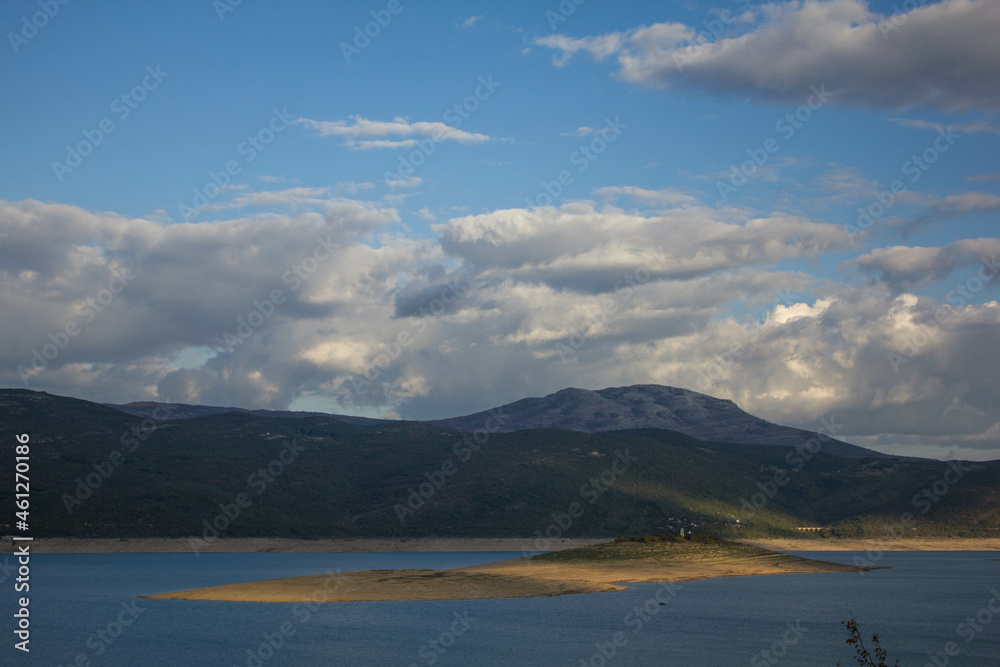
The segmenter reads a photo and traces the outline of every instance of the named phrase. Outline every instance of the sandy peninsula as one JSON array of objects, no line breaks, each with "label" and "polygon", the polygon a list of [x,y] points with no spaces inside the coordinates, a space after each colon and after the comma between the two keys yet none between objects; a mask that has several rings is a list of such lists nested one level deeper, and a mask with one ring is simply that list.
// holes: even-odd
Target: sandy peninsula
[{"label": "sandy peninsula", "polygon": [[271,580],[144,596],[151,599],[274,602],[316,602],[443,600],[548,596],[622,590],[628,582],[679,582],[727,576],[831,572],[853,572],[870,569],[802,558],[736,542],[712,540],[708,542],[609,542],[512,560],[448,570],[373,570]]}]

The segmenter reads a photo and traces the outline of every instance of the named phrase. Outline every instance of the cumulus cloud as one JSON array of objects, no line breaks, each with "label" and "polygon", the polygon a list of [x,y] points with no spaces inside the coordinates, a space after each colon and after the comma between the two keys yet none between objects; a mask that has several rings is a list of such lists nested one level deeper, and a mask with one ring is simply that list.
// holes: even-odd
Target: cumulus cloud
[{"label": "cumulus cloud", "polygon": [[553,64],[558,67],[564,66],[577,52],[588,52],[595,60],[600,60],[619,51],[622,47],[622,35],[618,33],[612,33],[608,35],[575,39],[562,35],[553,35],[536,39],[535,43],[560,52],[553,59]]},{"label": "cumulus cloud", "polygon": [[[951,454],[973,458],[996,458],[1000,441],[989,429],[997,422],[1000,393],[992,379],[1000,368],[1000,306],[995,301],[980,306],[943,304],[906,294],[893,298],[877,288],[826,287],[818,300],[771,304],[759,320],[724,315],[727,295],[797,283],[794,276],[778,276],[747,268],[735,275],[719,274],[681,284],[651,280],[613,297],[573,295],[548,286],[508,281],[474,293],[474,320],[452,316],[434,332],[447,342],[405,357],[400,373],[431,379],[451,367],[447,385],[436,382],[434,391],[398,402],[405,417],[457,414],[571,386],[595,389],[644,381],[680,386],[731,399],[754,414],[816,430],[822,418],[833,418],[845,440],[859,440],[895,454],[935,455],[944,439],[966,438]],[[967,409],[948,409],[958,402]]]},{"label": "cumulus cloud", "polygon": [[236,196],[229,200],[210,203],[202,207],[203,210],[215,211],[234,208],[259,207],[292,207],[296,206],[322,204],[327,201],[332,188],[324,187],[316,188],[297,187],[276,191],[267,191],[249,192]]},{"label": "cumulus cloud", "polygon": [[411,176],[401,176],[389,178],[386,179],[386,184],[392,189],[410,189],[418,187],[422,183],[423,179],[420,177],[409,175]]},{"label": "cumulus cloud", "polygon": [[[478,144],[487,142],[491,139],[488,135],[468,132],[439,121],[427,122],[411,122],[404,118],[398,117],[390,121],[379,121],[371,120],[355,115],[346,120],[330,121],[320,121],[303,118],[296,119],[293,123],[302,124],[316,131],[318,135],[325,137],[334,136],[344,137],[343,145],[352,150],[369,150],[383,148],[411,148],[417,145],[421,137],[435,141],[454,141],[465,144]],[[408,137],[403,139],[387,137]]]},{"label": "cumulus cloud", "polygon": [[983,121],[949,124],[935,122],[917,119],[895,118],[890,118],[889,120],[896,123],[901,126],[905,127],[921,129],[929,129],[937,131],[946,132],[950,130],[959,133],[987,133],[1000,134],[1000,129],[987,121]]},{"label": "cumulus cloud", "polygon": [[[866,437],[881,435],[882,450],[928,455],[937,451],[918,449],[917,433],[926,445],[933,445],[936,437],[948,434],[984,435],[998,419],[996,407],[1000,392],[988,385],[990,374],[996,372],[1000,339],[995,338],[1000,324],[1000,304],[991,301],[979,307],[960,303],[946,304],[908,294],[888,299],[876,289],[853,290],[835,287],[819,307],[781,325],[775,317],[756,327],[742,327],[743,346],[727,358],[724,353],[709,363],[701,386],[710,393],[728,393],[733,400],[806,427],[825,412],[833,413],[845,433]],[[1000,439],[984,437],[979,451],[963,452],[975,458],[995,458]],[[969,413],[946,409],[958,400],[982,413],[972,420]],[[719,348],[724,340],[712,340],[718,332],[709,330],[707,346]],[[725,338],[740,340],[738,329]],[[979,372],[971,370],[982,363]]]},{"label": "cumulus cloud", "polygon": [[927,202],[927,207],[939,215],[949,217],[957,217],[979,213],[1000,211],[1000,196],[987,193],[975,192],[969,192],[933,199]]},{"label": "cumulus cloud", "polygon": [[985,173],[983,174],[978,174],[965,177],[965,180],[971,182],[979,182],[1000,181],[1000,173],[989,174]]},{"label": "cumulus cloud", "polygon": [[837,201],[846,201],[861,198],[870,198],[873,193],[879,191],[880,185],[877,181],[870,180],[864,174],[860,168],[843,166],[832,166],[821,174],[817,180],[817,184],[821,190]]},{"label": "cumulus cloud", "polygon": [[[401,264],[390,249],[366,249],[367,259],[359,258],[358,241],[384,225],[399,220],[395,209],[333,197],[312,210],[290,215],[268,215],[194,224],[173,224],[87,211],[77,207],[31,201],[0,203],[0,228],[9,236],[0,247],[0,309],[23,324],[3,334],[5,385],[25,386],[24,374],[18,368],[31,370],[28,386],[40,381],[60,384],[61,375],[70,386],[91,387],[105,380],[122,383],[122,391],[143,395],[176,354],[193,347],[223,349],[225,334],[235,332],[239,321],[277,290],[283,290],[285,302],[274,310],[269,325],[281,320],[315,317],[334,312],[360,288],[339,272],[361,261],[365,281],[386,280]],[[39,364],[34,355],[73,322],[73,340],[53,359]],[[130,382],[121,382],[121,375],[132,375]]]},{"label": "cumulus cloud", "polygon": [[1000,238],[962,239],[943,247],[921,247],[899,246],[875,249],[857,258],[844,262],[841,267],[860,271],[884,283],[897,293],[942,280],[960,268],[969,268],[974,274],[979,268],[987,275],[986,279],[991,285],[997,283],[992,279],[1000,270],[996,258],[1000,250]]},{"label": "cumulus cloud", "polygon": [[664,206],[671,207],[683,204],[695,204],[699,201],[691,195],[667,188],[657,189],[648,189],[632,186],[607,186],[594,189],[593,194],[601,199],[615,200],[624,196],[640,203],[656,206]]},{"label": "cumulus cloud", "polygon": [[[943,247],[872,250],[845,267],[879,279],[857,287],[787,269],[784,260],[844,251],[846,239],[839,226],[775,213],[750,216],[739,210],[701,206],[673,193],[621,185],[601,193],[636,204],[630,211],[582,200],[551,208],[501,210],[452,218],[434,227],[437,239],[406,239],[385,231],[400,218],[393,208],[312,191],[303,197],[323,201],[259,215],[195,224],[175,224],[30,201],[0,203],[0,309],[20,326],[0,332],[0,383],[25,386],[17,370],[72,319],[82,330],[44,369],[33,371],[27,386],[111,403],[147,399],[277,408],[303,407],[411,418],[444,418],[575,385],[591,388],[649,382],[685,387],[734,400],[745,409],[776,421],[817,429],[819,418],[833,414],[845,438],[898,453],[933,454],[953,438],[962,454],[985,459],[1000,449],[993,425],[999,421],[1000,391],[993,380],[1000,369],[1000,304],[974,299],[944,301],[915,296],[900,288],[965,267],[972,276],[982,255],[1000,250],[1000,239],[969,239]],[[82,308],[123,271],[135,276],[91,322],[84,321]],[[266,302],[277,288],[285,299],[271,311]],[[242,321],[252,326],[248,336],[235,343]]]},{"label": "cumulus cloud", "polygon": [[[966,192],[943,196],[922,192],[905,190],[896,195],[896,206],[906,207],[906,211],[897,211],[897,215],[887,216],[879,219],[879,225],[898,231],[904,239],[934,223],[967,216],[1000,211],[1000,196],[982,192]],[[875,184],[869,191],[868,196],[856,197],[856,201],[867,201],[866,206],[877,197],[878,193],[887,190],[884,186]],[[872,235],[868,230],[859,235],[863,238]]]},{"label": "cumulus cloud", "polygon": [[726,12],[709,27],[663,23],[597,36],[577,38],[554,34],[534,41],[555,51],[554,64],[562,67],[577,53],[588,53],[598,61],[614,55],[618,64],[618,79],[649,88],[690,88],[718,94],[733,94],[775,102],[801,104],[813,86],[824,85],[834,93],[832,103],[866,107],[902,109],[919,106],[948,110],[1000,111],[1000,88],[982,84],[1000,77],[1000,50],[995,48],[995,37],[1000,31],[1000,5],[992,0],[943,0],[890,16],[875,14],[863,0],[808,0],[761,6],[750,24]]},{"label": "cumulus cloud", "polygon": [[[690,206],[649,213],[627,212],[609,205],[599,209],[586,202],[574,202],[558,208],[512,209],[456,218],[432,228],[439,234],[442,249],[485,272],[505,273],[524,281],[541,281],[580,291],[601,291],[613,288],[616,276],[646,265],[657,277],[681,280],[736,267],[767,264],[794,257],[812,256],[846,246],[848,241],[840,226],[780,215],[732,222],[715,209]],[[639,195],[653,195],[652,191],[639,191]]]},{"label": "cumulus cloud", "polygon": [[337,192],[345,194],[357,194],[360,192],[374,188],[376,184],[369,182],[344,181],[336,184],[335,189]]}]

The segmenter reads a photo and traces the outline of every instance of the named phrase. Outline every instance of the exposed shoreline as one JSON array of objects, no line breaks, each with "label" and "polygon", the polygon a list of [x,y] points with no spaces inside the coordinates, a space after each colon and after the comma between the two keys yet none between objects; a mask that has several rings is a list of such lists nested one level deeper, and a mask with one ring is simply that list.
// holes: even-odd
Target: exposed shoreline
[{"label": "exposed shoreline", "polygon": [[740,541],[770,550],[787,551],[961,551],[1000,551],[1000,538],[905,538],[897,539],[861,538],[808,538],[798,539],[778,538],[776,539],[749,539]]},{"label": "exposed shoreline", "polygon": [[[222,538],[206,541],[194,538],[38,538],[31,542],[33,553],[308,553],[379,553],[402,552],[446,552],[535,551],[535,538],[509,538],[343,538],[310,540],[282,538]],[[552,540],[546,551],[558,551],[605,542],[608,538],[575,538]],[[8,547],[14,544],[8,537]]]},{"label": "exposed shoreline", "polygon": [[[33,553],[189,553],[197,551],[203,553],[350,553],[535,551],[535,538],[457,538],[441,537],[437,538],[338,538],[309,540],[284,538],[221,538],[209,541],[184,538],[40,538],[31,541]],[[821,538],[776,538],[739,540],[769,550],[788,551],[1000,551],[1000,538],[910,538],[897,540]],[[569,538],[551,541],[546,551],[557,551],[606,542],[608,538]],[[8,536],[8,547],[14,544]]]},{"label": "exposed shoreline", "polygon": [[312,603],[367,601],[403,601],[481,599],[547,596],[619,591],[629,582],[682,582],[719,577],[831,572],[859,572],[878,569],[807,559],[736,542],[717,541],[709,539],[708,543],[681,540],[677,542],[627,543],[605,542],[598,545],[448,570],[377,570],[344,572],[242,583],[142,596],[149,599],[203,601]]}]

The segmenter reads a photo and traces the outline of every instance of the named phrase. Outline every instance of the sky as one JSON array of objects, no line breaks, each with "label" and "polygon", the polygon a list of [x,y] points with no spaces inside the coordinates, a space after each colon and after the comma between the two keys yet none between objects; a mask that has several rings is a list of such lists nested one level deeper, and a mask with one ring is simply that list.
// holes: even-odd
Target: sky
[{"label": "sky", "polygon": [[750,2],[412,2],[73,2],[16,0],[0,6],[0,343],[0,384],[111,403],[150,400],[419,419],[455,416],[566,388],[662,383],[729,399],[757,416],[894,454],[983,460],[1000,458],[1000,309],[997,303],[1000,195],[1000,4],[994,0]]}]

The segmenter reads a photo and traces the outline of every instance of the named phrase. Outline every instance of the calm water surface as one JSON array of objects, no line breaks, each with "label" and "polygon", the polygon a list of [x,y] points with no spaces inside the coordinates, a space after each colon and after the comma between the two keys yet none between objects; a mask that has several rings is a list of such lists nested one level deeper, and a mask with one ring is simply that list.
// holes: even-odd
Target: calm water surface
[{"label": "calm water surface", "polygon": [[[658,584],[634,584],[618,593],[496,600],[358,603],[329,603],[310,609],[292,604],[200,602],[139,600],[138,595],[273,578],[377,568],[449,568],[517,557],[518,553],[302,554],[39,554],[32,557],[31,587],[32,639],[30,656],[13,649],[13,577],[3,580],[4,640],[0,655],[4,665],[238,666],[311,665],[686,665],[854,665],[841,621],[853,614],[866,634],[877,631],[891,656],[907,667],[923,667],[952,641],[961,652],[955,657],[938,656],[938,665],[965,666],[1000,665],[1000,618],[988,608],[1000,609],[1000,569],[997,552],[887,552],[879,563],[895,569],[866,573],[739,577],[680,583],[671,588]],[[850,563],[854,554],[845,552],[799,554]]]}]

